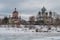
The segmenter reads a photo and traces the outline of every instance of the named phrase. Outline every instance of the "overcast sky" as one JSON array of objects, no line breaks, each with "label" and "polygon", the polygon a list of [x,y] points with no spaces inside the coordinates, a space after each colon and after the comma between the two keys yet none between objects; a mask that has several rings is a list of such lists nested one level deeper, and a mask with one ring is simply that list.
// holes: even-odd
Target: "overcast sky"
[{"label": "overcast sky", "polygon": [[17,8],[17,10],[19,13],[19,15],[21,15],[23,19],[27,19],[29,16],[33,15],[37,15],[39,13],[37,12],[41,10],[40,9],[44,6],[47,10],[51,11],[50,10],[58,13],[59,15],[60,11],[60,0],[0,0],[0,17],[5,16],[11,15],[14,10],[14,8]]}]

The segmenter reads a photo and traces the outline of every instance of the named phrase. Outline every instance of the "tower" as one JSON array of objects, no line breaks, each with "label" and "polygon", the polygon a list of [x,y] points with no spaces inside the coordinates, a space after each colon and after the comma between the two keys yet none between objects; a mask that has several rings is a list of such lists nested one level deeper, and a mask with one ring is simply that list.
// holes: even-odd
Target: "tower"
[{"label": "tower", "polygon": [[43,7],[41,10],[43,14],[46,10],[47,9],[43,6]]},{"label": "tower", "polygon": [[38,15],[41,16],[41,12],[39,10]]},{"label": "tower", "polygon": [[45,16],[46,8],[43,6],[43,7],[41,10],[43,18]]},{"label": "tower", "polygon": [[16,7],[15,9],[12,16],[14,17],[12,18],[18,18],[18,11],[16,11]]},{"label": "tower", "polygon": [[52,17],[52,12],[50,10],[49,15],[49,17]]},{"label": "tower", "polygon": [[49,14],[50,20],[50,24],[52,24],[54,20],[52,18],[52,12],[50,10]]}]

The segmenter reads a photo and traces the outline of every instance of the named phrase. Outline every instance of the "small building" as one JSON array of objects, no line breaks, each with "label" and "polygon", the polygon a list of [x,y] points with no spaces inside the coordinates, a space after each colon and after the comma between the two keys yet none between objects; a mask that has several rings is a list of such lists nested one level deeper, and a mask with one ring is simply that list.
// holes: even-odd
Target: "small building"
[{"label": "small building", "polygon": [[30,18],[29,16],[29,22],[31,25],[35,24],[35,16],[31,16]]}]

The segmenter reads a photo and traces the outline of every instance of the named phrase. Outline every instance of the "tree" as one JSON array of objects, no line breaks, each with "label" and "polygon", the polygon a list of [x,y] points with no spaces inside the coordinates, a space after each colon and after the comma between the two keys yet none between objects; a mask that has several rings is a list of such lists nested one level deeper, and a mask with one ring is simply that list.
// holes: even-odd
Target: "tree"
[{"label": "tree", "polygon": [[8,22],[8,18],[6,17],[4,17],[3,22],[5,24],[9,23]]}]

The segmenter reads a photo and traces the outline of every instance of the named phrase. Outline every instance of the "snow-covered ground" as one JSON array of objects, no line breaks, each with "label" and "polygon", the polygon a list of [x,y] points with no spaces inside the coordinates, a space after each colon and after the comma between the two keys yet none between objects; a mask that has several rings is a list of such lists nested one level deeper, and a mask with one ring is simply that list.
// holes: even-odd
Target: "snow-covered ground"
[{"label": "snow-covered ground", "polygon": [[17,33],[15,34],[0,34],[0,40],[60,40],[60,33],[33,33],[29,34],[31,33],[27,34],[25,34],[19,33],[21,34]]},{"label": "snow-covered ground", "polygon": [[0,28],[0,34],[3,33],[11,33],[9,34],[14,33],[33,33],[34,32],[35,34],[37,28],[39,32],[40,31],[42,32],[46,31],[54,33],[55,31],[55,34],[58,30],[60,33],[60,27],[59,25],[56,29],[54,26],[51,26],[51,30],[48,30],[48,26],[45,25],[45,26],[40,25],[42,26],[38,25],[35,25],[35,27],[34,25],[35,29],[29,29],[28,27],[26,28],[25,29],[24,25],[19,26],[22,28],[18,28],[15,26],[16,27],[11,27],[11,24],[8,28],[8,25],[2,25]]},{"label": "snow-covered ground", "polygon": [[[47,29],[48,31],[47,26],[44,26],[43,28],[43,25],[41,31],[42,29],[42,32],[35,32],[35,29],[28,30],[30,29],[28,28],[24,28],[22,25],[22,28],[20,28],[12,27],[14,28],[10,27],[6,27],[8,26],[4,27],[4,24],[1,28],[0,26],[0,40],[60,40],[60,32],[56,32],[59,31],[60,31],[60,27],[57,27],[57,31],[55,27],[51,26],[52,27],[50,31],[49,29],[49,32],[43,32],[43,31],[47,31]],[[36,25],[35,27],[39,29],[41,28],[42,27],[40,26]]]}]

